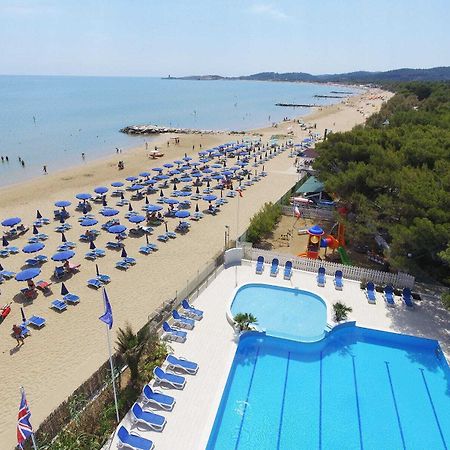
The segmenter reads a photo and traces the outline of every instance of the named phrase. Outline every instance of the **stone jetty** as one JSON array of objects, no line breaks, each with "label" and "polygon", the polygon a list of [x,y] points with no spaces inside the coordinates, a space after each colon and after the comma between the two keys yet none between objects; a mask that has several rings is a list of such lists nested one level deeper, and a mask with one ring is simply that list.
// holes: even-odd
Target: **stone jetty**
[{"label": "stone jetty", "polygon": [[149,135],[170,133],[171,134],[206,134],[225,133],[225,131],[206,130],[183,128],[165,127],[154,125],[133,125],[131,126],[127,126],[121,129],[120,128],[120,132],[131,135]]}]

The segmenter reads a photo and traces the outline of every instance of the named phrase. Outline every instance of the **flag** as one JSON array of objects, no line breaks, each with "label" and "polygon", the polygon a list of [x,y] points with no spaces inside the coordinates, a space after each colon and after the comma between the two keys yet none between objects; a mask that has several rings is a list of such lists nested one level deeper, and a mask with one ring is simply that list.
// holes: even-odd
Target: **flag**
[{"label": "flag", "polygon": [[25,393],[22,387],[22,395],[18,414],[17,431],[17,435],[18,447],[23,448],[23,444],[26,440],[29,437],[33,434],[33,430],[30,421],[31,414],[27,404]]},{"label": "flag", "polygon": [[301,217],[301,213],[297,205],[296,207],[295,205],[294,210],[294,214],[296,218],[300,218]]},{"label": "flag", "polygon": [[242,190],[239,185],[236,189],[236,190],[241,198],[242,196],[243,198]]},{"label": "flag", "polygon": [[105,288],[103,288],[103,296],[105,307],[105,313],[101,316],[98,318],[103,322],[108,325],[109,329],[111,329],[113,324],[113,318],[111,306]]}]

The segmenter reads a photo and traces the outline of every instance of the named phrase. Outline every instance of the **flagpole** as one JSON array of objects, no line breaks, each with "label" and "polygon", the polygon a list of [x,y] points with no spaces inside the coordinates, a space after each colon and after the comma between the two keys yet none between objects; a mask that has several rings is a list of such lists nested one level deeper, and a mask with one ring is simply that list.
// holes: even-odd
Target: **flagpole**
[{"label": "flagpole", "polygon": [[[240,201],[241,193],[240,184],[238,187],[239,190],[238,195],[237,209],[236,218],[236,250],[239,246],[239,219]],[[238,283],[237,278],[238,272],[238,268],[236,263],[235,268],[235,287],[237,287]]]},{"label": "flagpole", "polygon": [[117,395],[115,383],[114,371],[114,367],[112,359],[112,353],[110,337],[110,332],[109,327],[110,326],[106,325],[107,333],[107,339],[108,345],[109,357],[111,372],[111,376],[113,388],[114,397],[116,413],[117,423],[119,423],[120,422],[118,406]]},{"label": "flagpole", "polygon": [[[38,450],[35,438],[34,433],[35,432],[31,431],[31,435],[32,443],[34,450]],[[20,388],[21,394],[24,394],[26,399],[26,397],[25,391],[22,385]],[[29,412],[29,407],[28,410]]]}]

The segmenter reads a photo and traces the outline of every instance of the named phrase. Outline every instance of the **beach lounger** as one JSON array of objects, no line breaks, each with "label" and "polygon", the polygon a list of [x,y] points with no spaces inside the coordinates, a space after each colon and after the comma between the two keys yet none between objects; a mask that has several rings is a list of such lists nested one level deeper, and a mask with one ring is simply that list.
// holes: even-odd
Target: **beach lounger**
[{"label": "beach lounger", "polygon": [[110,241],[106,243],[106,247],[110,249],[113,249],[118,250],[122,248],[122,244],[118,242]]},{"label": "beach lounger", "polygon": [[71,263],[69,260],[68,266],[68,270],[73,273],[74,272],[78,272],[80,270],[81,264],[79,263]]},{"label": "beach lounger", "polygon": [[185,317],[180,315],[177,310],[173,310],[172,312],[172,316],[174,320],[174,326],[182,328],[185,328],[190,330],[194,328],[195,324],[195,322],[193,319]]},{"label": "beach lounger", "polygon": [[37,328],[41,328],[45,325],[46,321],[44,318],[37,316],[33,315],[27,320],[25,324],[28,325],[32,325]]},{"label": "beach lounger", "polygon": [[137,261],[136,260],[135,258],[131,257],[127,257],[129,256],[125,257],[122,260],[126,263],[130,265],[135,265]]},{"label": "beach lounger", "polygon": [[35,258],[38,262],[40,264],[46,263],[48,260],[47,256],[43,255],[37,255]]},{"label": "beach lounger", "polygon": [[94,251],[90,251],[85,254],[85,259],[94,260],[98,257],[97,256],[95,252]]},{"label": "beach lounger", "polygon": [[195,308],[190,305],[187,299],[184,299],[181,304],[184,310],[184,312],[187,316],[196,320],[201,320],[203,317],[203,311],[200,310]]},{"label": "beach lounger", "polygon": [[275,277],[277,276],[279,269],[278,264],[279,266],[279,260],[276,258],[275,257],[272,261],[270,272],[270,276]]},{"label": "beach lounger", "polygon": [[176,357],[170,354],[166,358],[167,367],[171,370],[181,370],[192,375],[196,374],[198,370],[198,364],[185,359],[181,357]]},{"label": "beach lounger", "polygon": [[160,384],[166,383],[177,389],[183,389],[185,385],[186,381],[185,377],[178,375],[167,373],[163,369],[159,367],[154,367],[153,374],[157,383]]},{"label": "beach lounger", "polygon": [[284,272],[283,276],[285,280],[290,280],[292,276],[292,263],[291,261],[287,261],[285,264]]},{"label": "beach lounger", "polygon": [[25,289],[21,289],[21,292],[27,300],[31,300],[35,299],[37,295],[37,291],[35,289],[23,288]]},{"label": "beach lounger", "polygon": [[147,403],[158,406],[158,407],[167,411],[171,411],[175,404],[175,399],[171,396],[166,395],[159,391],[155,390],[148,384],[143,387],[143,400],[144,404],[148,404]]},{"label": "beach lounger", "polygon": [[150,254],[153,250],[147,245],[140,247],[139,252],[144,254],[146,255]]},{"label": "beach lounger", "polygon": [[132,415],[132,422],[135,424],[143,423],[151,428],[156,431],[162,431],[166,423],[166,419],[162,416],[149,411],[144,411],[138,403],[134,403],[131,409]]},{"label": "beach lounger", "polygon": [[58,300],[54,300],[51,304],[51,308],[52,308],[60,312],[64,311],[67,309],[67,305],[64,301]]},{"label": "beach lounger", "polygon": [[126,270],[131,266],[124,261],[125,260],[119,260],[115,265],[116,268],[123,270]]},{"label": "beach lounger", "polygon": [[157,241],[158,240],[162,242],[166,242],[170,239],[169,238],[166,234],[162,234],[157,237]]},{"label": "beach lounger", "polygon": [[9,251],[5,249],[1,249],[0,252],[0,257],[8,257],[10,255]]},{"label": "beach lounger", "polygon": [[402,298],[407,307],[414,307],[414,305],[410,288],[407,288],[407,287],[403,289],[402,294]]},{"label": "beach lounger", "polygon": [[385,301],[388,306],[393,306],[395,305],[394,296],[394,291],[392,286],[390,285],[388,285],[384,288],[383,297]]},{"label": "beach lounger", "polygon": [[66,274],[65,270],[63,266],[58,266],[60,267],[55,267],[54,272],[54,277],[57,279],[62,279]]},{"label": "beach lounger", "polygon": [[104,257],[106,253],[103,249],[99,249],[97,248],[93,250],[93,251],[97,257]]},{"label": "beach lounger", "polygon": [[326,282],[325,273],[325,269],[324,267],[320,267],[318,270],[317,279],[317,285],[320,287],[324,287]]},{"label": "beach lounger", "polygon": [[40,264],[38,260],[35,258],[30,258],[25,261],[26,265],[33,267],[34,267]]},{"label": "beach lounger", "polygon": [[111,277],[108,275],[104,274],[100,274],[97,276],[97,280],[104,284],[106,284],[110,282],[111,281]]},{"label": "beach lounger", "polygon": [[366,291],[365,291],[368,302],[372,304],[375,304],[376,302],[375,287],[373,282],[368,282],[367,284]]},{"label": "beach lounger", "polygon": [[76,295],[71,293],[67,293],[63,298],[64,301],[68,303],[75,304],[79,303],[80,299],[79,296]]},{"label": "beach lounger", "polygon": [[97,279],[91,279],[87,281],[88,288],[89,287],[94,288],[96,289],[100,289],[98,288],[102,287],[102,283]]},{"label": "beach lounger", "polygon": [[18,247],[14,246],[10,246],[6,247],[6,250],[11,254],[16,254],[20,252],[18,251],[20,251]]},{"label": "beach lounger", "polygon": [[3,271],[0,271],[1,276],[8,280],[14,277],[17,274],[14,272],[5,270],[1,270]]},{"label": "beach lounger", "polygon": [[51,293],[51,291],[50,287],[52,284],[52,282],[48,282],[43,280],[41,280],[36,283],[36,285],[37,289],[41,290],[44,294],[45,295],[47,295]]},{"label": "beach lounger", "polygon": [[264,258],[263,256],[259,256],[257,259],[256,268],[256,274],[262,274],[264,269]]},{"label": "beach lounger", "polygon": [[117,432],[117,436],[119,440],[118,447],[121,448],[127,448],[133,450],[150,450],[154,449],[154,445],[152,441],[144,438],[136,434],[131,433],[122,425]]},{"label": "beach lounger", "polygon": [[187,335],[188,334],[184,331],[178,330],[173,328],[165,321],[163,324],[163,332],[164,330],[163,338],[176,341],[179,342],[185,342]]},{"label": "beach lounger", "polygon": [[335,289],[338,290],[342,290],[343,288],[343,275],[341,270],[336,270],[334,280]]}]

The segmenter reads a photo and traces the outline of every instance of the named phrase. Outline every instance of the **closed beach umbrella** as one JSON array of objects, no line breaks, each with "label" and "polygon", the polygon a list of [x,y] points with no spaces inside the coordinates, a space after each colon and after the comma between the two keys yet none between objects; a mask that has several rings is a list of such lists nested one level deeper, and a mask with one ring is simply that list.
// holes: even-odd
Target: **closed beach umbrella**
[{"label": "closed beach umbrella", "polygon": [[98,186],[100,187],[96,187],[94,190],[95,193],[102,195],[108,192],[109,189],[107,187],[103,186]]},{"label": "closed beach umbrella", "polygon": [[100,274],[98,264],[95,264],[96,270],[96,275],[99,276]]},{"label": "closed beach umbrella", "polygon": [[149,243],[149,239],[148,234],[145,234],[146,242],[148,246]]},{"label": "closed beach umbrella", "polygon": [[162,189],[160,191],[160,197],[164,197],[164,193]]},{"label": "closed beach umbrella", "polygon": [[102,204],[105,208],[107,205],[107,203],[106,198],[107,197],[103,196],[102,200]]},{"label": "closed beach umbrella", "polygon": [[33,235],[35,235],[39,234],[39,232],[36,226],[33,226],[33,232],[32,230]]},{"label": "closed beach umbrella", "polygon": [[54,261],[65,261],[72,258],[75,254],[75,252],[70,250],[66,251],[64,251],[55,253],[51,258]]},{"label": "closed beach umbrella", "polygon": [[36,218],[38,219],[42,219],[42,216],[39,210],[37,210]]},{"label": "closed beach umbrella", "polygon": [[22,220],[18,217],[14,217],[3,220],[2,223],[1,221],[2,226],[12,227],[20,223],[21,221]]},{"label": "closed beach umbrella", "polygon": [[67,238],[66,238],[64,233],[61,233],[61,240],[63,243],[67,242]]},{"label": "closed beach umbrella", "polygon": [[167,234],[168,230],[168,226],[167,222],[164,222],[165,227],[165,231]]},{"label": "closed beach umbrella", "polygon": [[15,276],[15,280],[20,281],[26,281],[32,279],[36,277],[41,273],[41,269],[37,268],[29,268],[31,269],[26,269],[20,272]]},{"label": "closed beach umbrella", "polygon": [[145,204],[148,205],[149,204],[149,200],[147,196],[145,198]]},{"label": "closed beach umbrella", "polygon": [[140,215],[133,215],[135,216],[131,216],[128,220],[133,223],[140,223],[146,220],[144,216]]},{"label": "closed beach umbrella", "polygon": [[21,313],[22,321],[24,324],[27,320],[26,319],[25,313],[23,307],[20,307]]},{"label": "closed beach umbrella", "polygon": [[106,209],[104,209],[99,213],[106,217],[114,216],[118,214],[119,212],[118,210],[110,208]]},{"label": "closed beach umbrella", "polygon": [[185,210],[180,210],[175,213],[175,216],[178,218],[186,218],[190,216],[190,215],[189,211]]},{"label": "closed beach umbrella", "polygon": [[68,294],[69,294],[69,292],[64,283],[62,283],[61,288],[61,295],[64,296]]},{"label": "closed beach umbrella", "polygon": [[129,212],[133,211],[133,208],[131,202],[130,202],[128,206],[128,210]]},{"label": "closed beach umbrella", "polygon": [[121,256],[122,258],[126,258],[127,257],[127,253],[125,249],[125,247],[122,248]]},{"label": "closed beach umbrella", "polygon": [[108,232],[116,234],[119,234],[125,231],[126,231],[127,227],[123,225],[119,224],[118,225],[114,225],[108,228]]},{"label": "closed beach umbrella", "polygon": [[83,219],[80,223],[81,226],[86,227],[90,227],[95,225],[99,222],[96,219],[92,218],[85,218],[87,219]]},{"label": "closed beach umbrella", "polygon": [[197,186],[195,193],[198,194],[200,193],[199,187]]},{"label": "closed beach umbrella", "polygon": [[89,246],[91,250],[97,249],[96,248],[95,244],[91,239],[90,244],[90,246]]},{"label": "closed beach umbrella", "polygon": [[199,206],[197,202],[195,209],[195,212],[199,212]]},{"label": "closed beach umbrella", "polygon": [[5,247],[9,246],[9,242],[7,241],[6,237],[3,236],[2,239],[2,245]]},{"label": "closed beach umbrella", "polygon": [[53,204],[57,207],[65,208],[71,205],[71,202],[70,201],[62,200],[63,201],[58,201]]},{"label": "closed beach umbrella", "polygon": [[23,247],[22,251],[25,253],[34,253],[39,251],[43,249],[46,246],[41,242],[36,242],[38,243],[29,244]]}]

